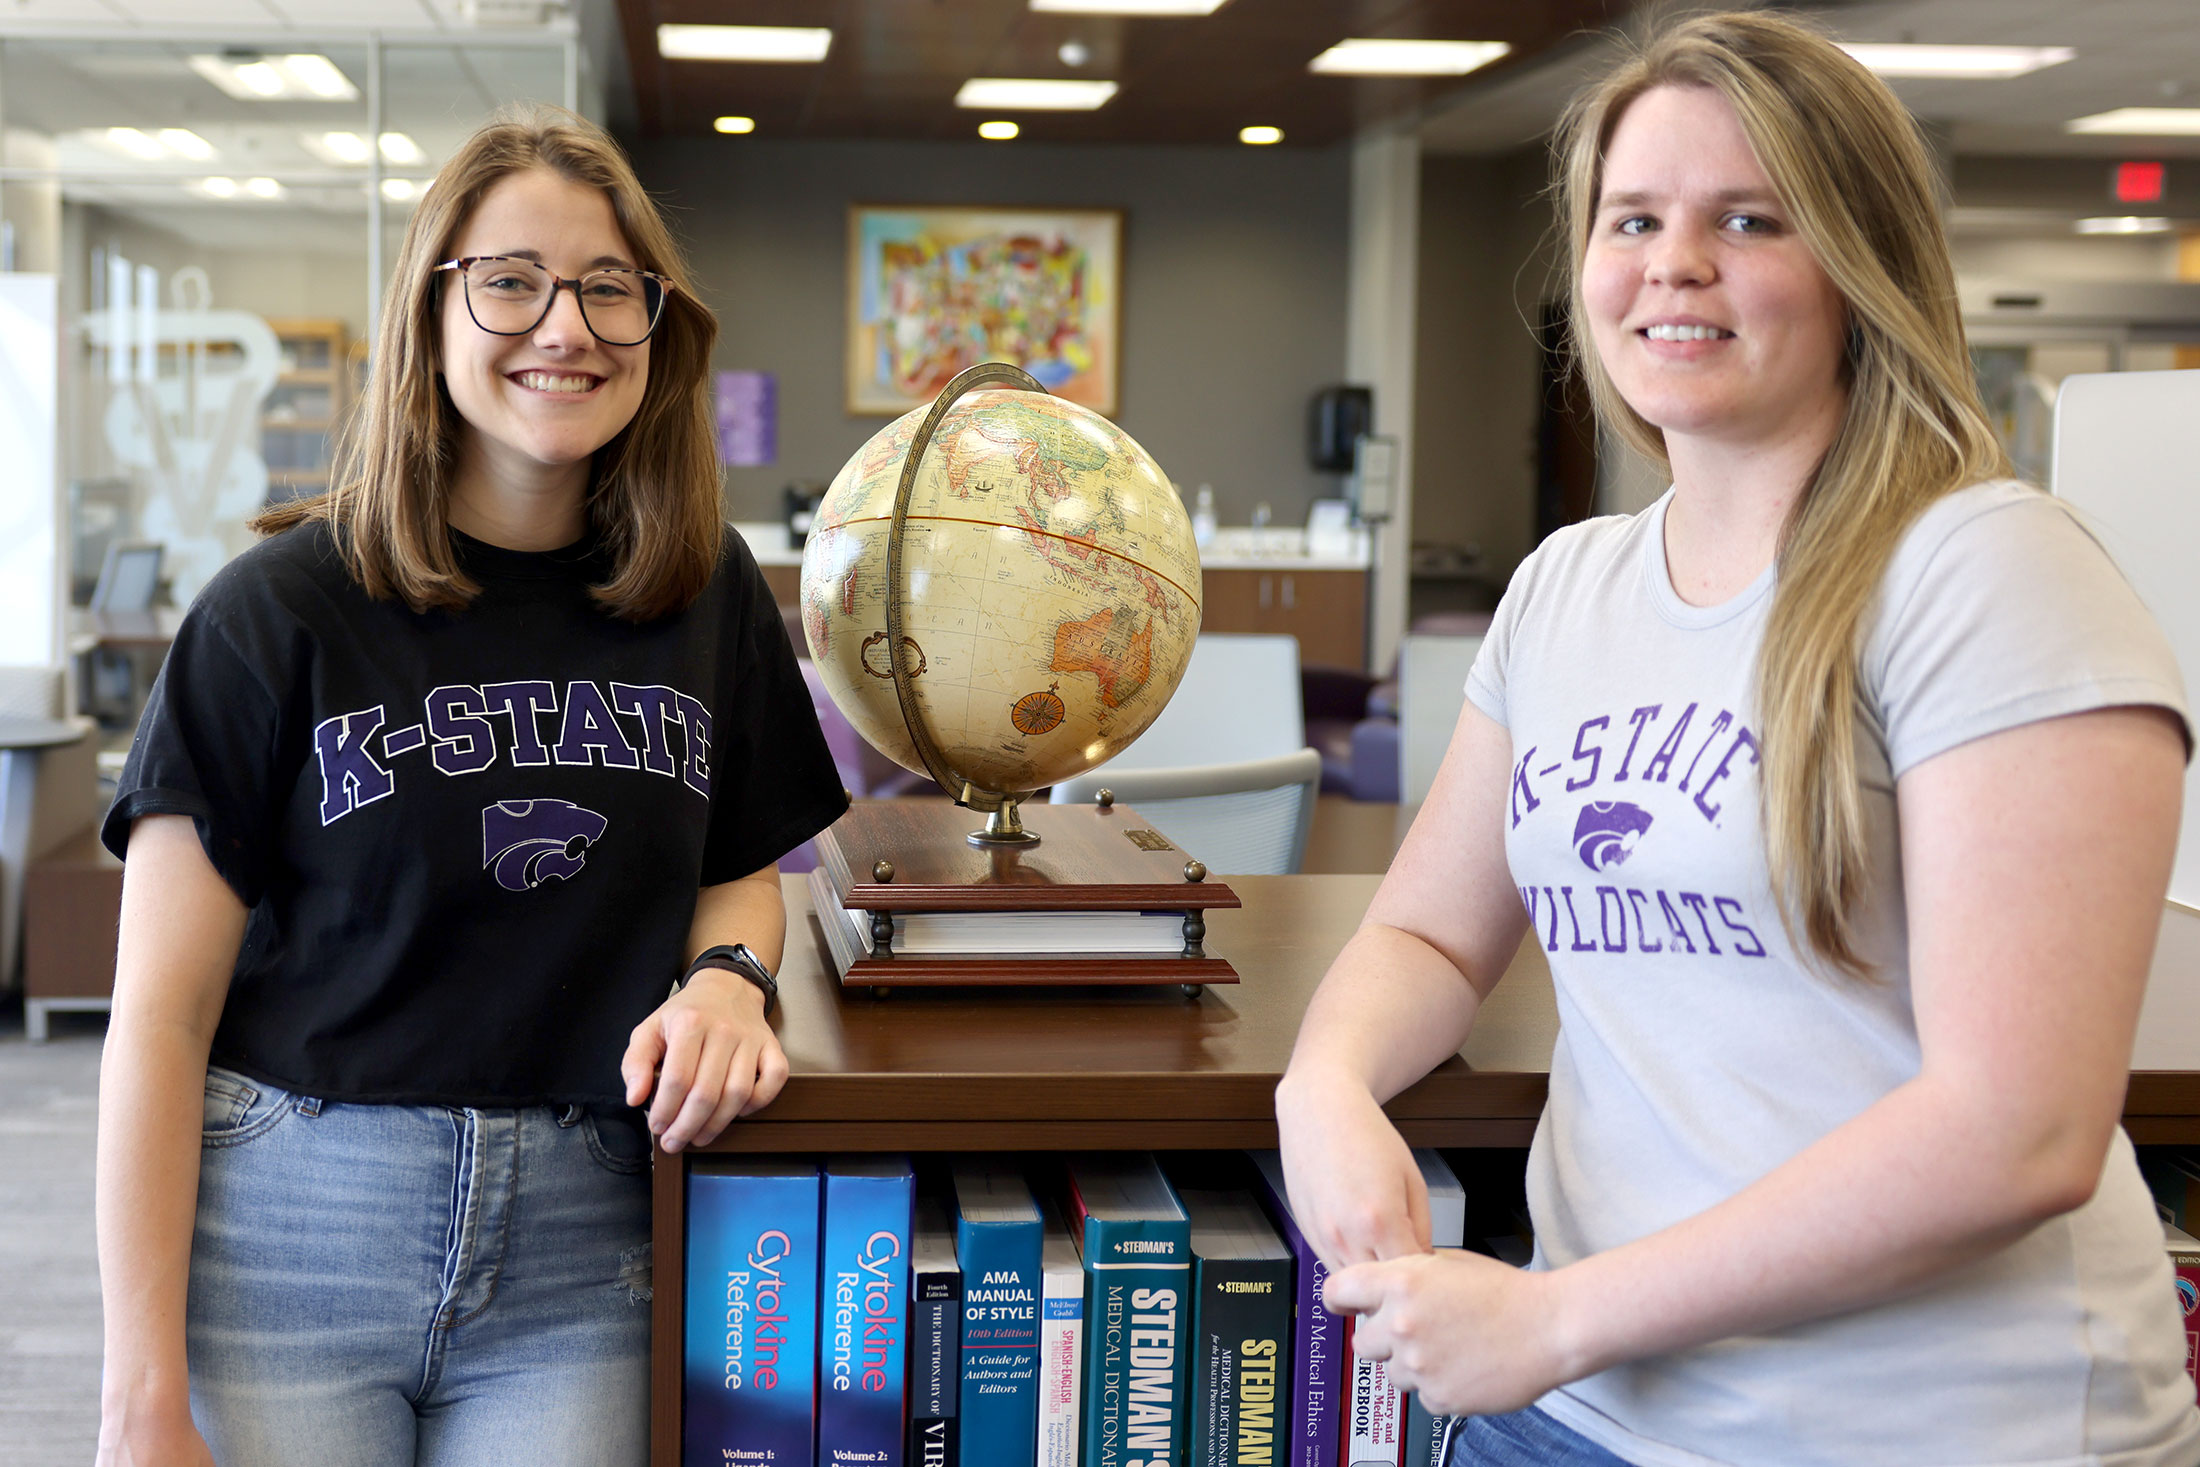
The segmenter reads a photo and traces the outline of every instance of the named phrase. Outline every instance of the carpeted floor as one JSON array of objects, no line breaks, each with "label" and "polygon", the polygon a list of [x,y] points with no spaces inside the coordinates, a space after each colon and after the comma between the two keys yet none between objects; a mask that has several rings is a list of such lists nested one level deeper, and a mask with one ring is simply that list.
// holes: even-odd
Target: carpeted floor
[{"label": "carpeted floor", "polygon": [[48,1044],[26,1044],[19,1007],[11,1006],[0,1019],[0,1467],[89,1467],[96,1450],[101,1324],[93,1224],[93,1171],[96,1093],[104,1017],[58,1014]]}]

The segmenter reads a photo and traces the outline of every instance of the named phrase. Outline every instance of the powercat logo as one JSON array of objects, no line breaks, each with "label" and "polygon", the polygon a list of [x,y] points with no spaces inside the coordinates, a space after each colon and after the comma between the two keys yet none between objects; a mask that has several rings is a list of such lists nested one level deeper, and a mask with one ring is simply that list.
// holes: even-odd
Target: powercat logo
[{"label": "powercat logo", "polygon": [[499,802],[483,809],[483,868],[492,870],[498,885],[512,891],[525,891],[553,880],[569,880],[582,870],[590,846],[601,839],[609,823],[605,817],[561,799]]}]

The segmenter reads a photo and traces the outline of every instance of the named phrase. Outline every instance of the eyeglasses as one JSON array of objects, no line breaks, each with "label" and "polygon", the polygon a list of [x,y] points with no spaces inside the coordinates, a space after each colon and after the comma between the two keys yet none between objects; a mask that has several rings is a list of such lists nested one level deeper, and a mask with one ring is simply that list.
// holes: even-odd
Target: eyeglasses
[{"label": "eyeglasses", "polygon": [[470,317],[487,333],[519,337],[533,332],[546,318],[559,290],[572,288],[586,327],[605,345],[630,346],[648,340],[660,318],[673,284],[665,277],[648,271],[626,268],[603,268],[567,280],[526,259],[503,256],[479,256],[449,260],[434,267],[432,273],[459,270]]}]

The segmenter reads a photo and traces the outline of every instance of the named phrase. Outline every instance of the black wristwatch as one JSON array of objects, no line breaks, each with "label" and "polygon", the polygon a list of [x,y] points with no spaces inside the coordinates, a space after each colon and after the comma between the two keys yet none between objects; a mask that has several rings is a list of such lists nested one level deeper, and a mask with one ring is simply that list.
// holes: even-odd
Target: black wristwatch
[{"label": "black wristwatch", "polygon": [[675,987],[675,992],[682,990],[698,971],[705,968],[717,968],[733,972],[743,977],[760,989],[765,997],[765,1016],[769,1017],[778,1000],[778,985],[770,969],[743,943],[710,947],[694,959]]}]

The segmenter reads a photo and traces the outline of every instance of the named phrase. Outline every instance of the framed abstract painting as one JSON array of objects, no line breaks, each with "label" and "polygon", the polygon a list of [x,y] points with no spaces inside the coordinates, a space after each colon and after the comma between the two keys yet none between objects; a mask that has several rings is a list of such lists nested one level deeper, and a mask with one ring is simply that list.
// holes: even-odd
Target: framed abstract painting
[{"label": "framed abstract painting", "polygon": [[846,406],[850,413],[899,414],[928,401],[960,371],[984,361],[1007,361],[1029,372],[1054,394],[1108,415],[1118,410],[1122,211],[928,206],[854,206],[849,217]]}]

